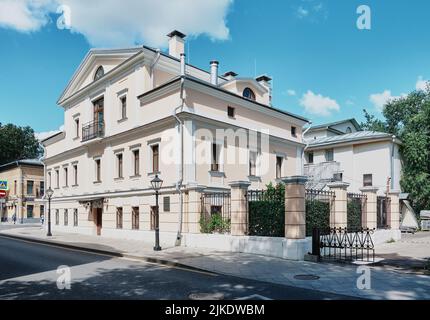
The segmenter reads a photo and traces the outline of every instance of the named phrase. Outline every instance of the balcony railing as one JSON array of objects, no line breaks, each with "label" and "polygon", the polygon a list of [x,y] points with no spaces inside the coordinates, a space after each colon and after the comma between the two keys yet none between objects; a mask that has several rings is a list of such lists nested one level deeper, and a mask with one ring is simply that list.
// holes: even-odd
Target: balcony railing
[{"label": "balcony railing", "polygon": [[94,139],[103,137],[105,132],[105,125],[103,121],[93,121],[83,125],[82,130],[82,142],[88,141]]},{"label": "balcony railing", "polygon": [[341,173],[340,166],[339,162],[332,161],[330,162],[325,162],[317,164],[305,164],[304,169],[304,175],[308,177],[308,181],[307,186],[308,188],[317,189],[321,189],[325,187],[327,183],[331,182],[342,179],[335,174]]}]

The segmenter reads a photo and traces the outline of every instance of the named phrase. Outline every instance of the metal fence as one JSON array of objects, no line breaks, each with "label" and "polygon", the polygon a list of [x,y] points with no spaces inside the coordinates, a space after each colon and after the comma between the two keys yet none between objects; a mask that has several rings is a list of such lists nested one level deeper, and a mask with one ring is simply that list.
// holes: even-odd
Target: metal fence
[{"label": "metal fence", "polygon": [[360,229],[353,232],[347,228],[330,228],[327,230],[321,230],[316,227],[313,231],[313,254],[318,254],[323,259],[346,261],[360,261],[375,262],[375,251],[372,236],[374,230],[368,229]]},{"label": "metal fence", "polygon": [[212,193],[202,193],[201,198],[201,212],[200,225],[202,233],[231,233],[231,192],[214,192]]},{"label": "metal fence", "polygon": [[388,197],[382,196],[378,196],[377,199],[377,228],[380,229],[388,229],[389,227],[389,222],[391,217],[390,198]]},{"label": "metal fence", "polygon": [[347,228],[352,231],[358,230],[364,227],[363,221],[366,221],[366,208],[367,196],[363,194],[349,193],[347,195]]},{"label": "metal fence", "polygon": [[249,190],[246,194],[248,206],[248,234],[252,236],[283,237],[285,236],[285,188],[281,184],[280,186],[266,190]]},{"label": "metal fence", "polygon": [[330,218],[335,198],[334,192],[330,191],[319,190],[313,189],[306,189],[305,194],[306,221],[306,236],[312,236],[312,232],[314,228],[318,228],[324,230],[330,229]]}]

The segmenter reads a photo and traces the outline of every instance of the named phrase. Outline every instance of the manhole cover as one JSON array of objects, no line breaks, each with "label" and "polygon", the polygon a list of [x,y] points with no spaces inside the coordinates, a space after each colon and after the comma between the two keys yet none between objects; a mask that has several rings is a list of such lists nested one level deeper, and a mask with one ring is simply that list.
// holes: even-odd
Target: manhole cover
[{"label": "manhole cover", "polygon": [[297,275],[293,277],[295,278],[293,279],[302,280],[317,280],[321,277],[314,275]]},{"label": "manhole cover", "polygon": [[224,298],[224,294],[220,293],[194,293],[189,295],[189,299],[194,300],[223,300]]}]

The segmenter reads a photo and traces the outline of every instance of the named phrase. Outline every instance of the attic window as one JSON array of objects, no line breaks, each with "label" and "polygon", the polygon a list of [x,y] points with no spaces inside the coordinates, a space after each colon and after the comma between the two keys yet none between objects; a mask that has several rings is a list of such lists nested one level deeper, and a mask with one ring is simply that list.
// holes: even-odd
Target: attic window
[{"label": "attic window", "polygon": [[97,81],[98,80],[104,76],[104,68],[101,66],[99,66],[94,76],[94,81]]},{"label": "attic window", "polygon": [[255,101],[256,99],[256,97],[254,91],[248,87],[246,87],[243,92],[243,97],[247,98],[248,99]]},{"label": "attic window", "polygon": [[346,132],[347,133],[352,133],[352,131],[351,127],[347,127]]}]

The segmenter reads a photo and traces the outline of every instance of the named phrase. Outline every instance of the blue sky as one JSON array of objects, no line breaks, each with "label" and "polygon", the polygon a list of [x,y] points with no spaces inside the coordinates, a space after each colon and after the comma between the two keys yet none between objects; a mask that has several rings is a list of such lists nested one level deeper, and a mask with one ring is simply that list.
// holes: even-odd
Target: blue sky
[{"label": "blue sky", "polygon": [[[38,6],[30,6],[28,0],[17,0],[19,7],[9,0],[0,0],[0,67],[1,109],[0,122],[32,126],[37,133],[58,129],[63,122],[62,109],[56,105],[56,100],[90,47],[133,46],[140,43],[165,47],[167,30],[176,28],[188,34],[189,54],[190,63],[209,70],[209,60],[219,60],[221,72],[232,70],[244,76],[266,73],[274,78],[274,104],[279,108],[305,116],[318,123],[354,117],[361,121],[363,107],[380,117],[380,107],[387,99],[407,93],[422,85],[422,80],[430,78],[430,42],[428,38],[430,2],[421,0],[398,0],[394,1],[372,0],[300,0],[278,1],[224,0],[206,1],[200,5],[187,5],[185,1],[167,0],[175,5],[166,6],[150,0],[130,1],[130,9],[122,7],[120,1],[106,0],[106,8],[97,11],[86,8],[81,0],[41,0]],[[59,16],[56,11],[59,4],[71,5],[72,30],[57,29],[56,21]],[[356,26],[358,6],[364,4],[370,7],[372,20],[371,30],[359,30]],[[125,16],[127,19],[111,19],[116,15]],[[184,12],[181,3],[191,11]],[[154,20],[154,10],[160,13]],[[110,21],[109,27],[104,28],[106,21]]]}]

